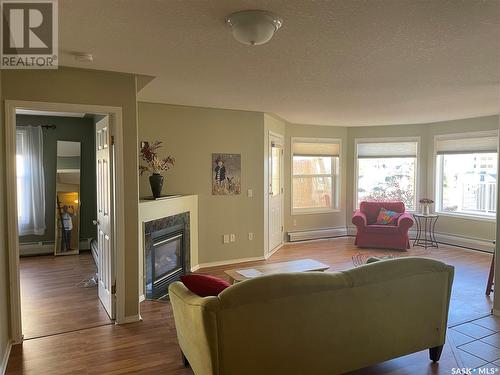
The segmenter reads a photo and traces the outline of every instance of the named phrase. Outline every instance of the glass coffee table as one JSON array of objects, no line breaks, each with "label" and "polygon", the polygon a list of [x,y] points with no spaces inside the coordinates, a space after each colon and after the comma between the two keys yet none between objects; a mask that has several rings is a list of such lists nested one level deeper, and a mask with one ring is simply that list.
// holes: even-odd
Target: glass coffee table
[{"label": "glass coffee table", "polygon": [[247,280],[256,277],[271,274],[278,273],[301,272],[308,272],[317,271],[322,272],[328,270],[329,266],[312,259],[298,259],[300,260],[286,261],[287,262],[270,263],[259,265],[252,267],[236,269],[232,269],[224,271],[229,277],[232,284]]}]

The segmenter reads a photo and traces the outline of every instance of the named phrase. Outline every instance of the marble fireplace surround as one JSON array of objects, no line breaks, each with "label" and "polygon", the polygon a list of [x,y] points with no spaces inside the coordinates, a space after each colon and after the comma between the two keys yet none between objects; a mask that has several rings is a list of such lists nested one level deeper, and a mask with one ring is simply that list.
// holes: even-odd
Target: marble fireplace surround
[{"label": "marble fireplace surround", "polygon": [[[189,238],[187,242],[189,245],[189,250],[190,266],[191,270],[196,269],[199,263],[198,252],[198,195],[186,195],[156,201],[148,200],[140,200],[139,205],[139,298],[139,302],[145,300],[145,284],[146,280],[145,269],[145,245],[144,241],[147,232],[151,230],[152,221],[156,221],[156,223],[168,222],[172,216],[189,213]],[[165,220],[158,221],[160,218]]]},{"label": "marble fireplace surround", "polygon": [[[174,281],[179,281],[178,273],[184,274],[190,271],[190,252],[187,250],[190,249],[190,223],[189,212],[187,212],[145,222],[144,226],[145,270],[146,281],[146,285],[151,284],[151,289],[148,294],[147,287],[145,294],[146,299],[160,299],[168,293],[168,285]],[[171,241],[170,239],[181,235],[180,242],[180,257],[176,258],[176,266],[170,269],[170,273],[163,277],[157,278],[155,283],[154,272],[154,263],[153,258],[156,254],[154,246],[155,242]]]}]

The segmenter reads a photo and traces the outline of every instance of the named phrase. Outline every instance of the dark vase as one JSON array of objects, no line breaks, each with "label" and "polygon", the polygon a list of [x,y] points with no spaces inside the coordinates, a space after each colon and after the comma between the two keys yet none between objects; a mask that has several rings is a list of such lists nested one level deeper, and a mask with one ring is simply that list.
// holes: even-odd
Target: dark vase
[{"label": "dark vase", "polygon": [[153,196],[155,199],[161,197],[161,193],[163,186],[164,178],[165,177],[159,174],[155,173],[149,177],[149,178],[151,189]]}]

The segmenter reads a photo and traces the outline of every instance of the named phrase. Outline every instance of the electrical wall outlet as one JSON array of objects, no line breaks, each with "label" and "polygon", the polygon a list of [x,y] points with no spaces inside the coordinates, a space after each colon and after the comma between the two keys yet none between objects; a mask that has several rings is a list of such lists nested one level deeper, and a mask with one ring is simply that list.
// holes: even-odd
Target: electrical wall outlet
[{"label": "electrical wall outlet", "polygon": [[253,197],[253,191],[252,189],[248,189],[247,192],[247,196],[249,197]]},{"label": "electrical wall outlet", "polygon": [[293,219],[293,225],[294,227],[297,226],[297,222],[296,219]]},{"label": "electrical wall outlet", "polygon": [[224,244],[228,244],[230,241],[230,235],[228,234],[224,234],[223,237],[223,242]]},{"label": "electrical wall outlet", "polygon": [[230,234],[230,242],[234,242],[236,241],[236,237],[235,234]]},{"label": "electrical wall outlet", "polygon": [[248,240],[251,240],[249,241],[253,240],[253,236],[254,236],[253,232],[249,232],[248,235]]}]

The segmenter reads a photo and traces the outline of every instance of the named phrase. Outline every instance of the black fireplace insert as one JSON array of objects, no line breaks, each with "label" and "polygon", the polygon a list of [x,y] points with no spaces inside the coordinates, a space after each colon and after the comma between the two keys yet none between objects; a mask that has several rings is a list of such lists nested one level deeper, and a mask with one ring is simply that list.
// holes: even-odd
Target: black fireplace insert
[{"label": "black fireplace insert", "polygon": [[161,229],[156,224],[151,232],[146,234],[146,255],[145,259],[146,283],[146,293],[145,297],[148,299],[164,299],[168,297],[168,287],[172,282],[180,280],[180,276],[186,274],[189,269],[189,249],[188,245],[189,241],[188,236],[189,234],[184,221],[174,220],[177,222],[170,222],[170,225]]}]

